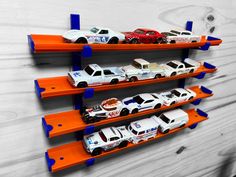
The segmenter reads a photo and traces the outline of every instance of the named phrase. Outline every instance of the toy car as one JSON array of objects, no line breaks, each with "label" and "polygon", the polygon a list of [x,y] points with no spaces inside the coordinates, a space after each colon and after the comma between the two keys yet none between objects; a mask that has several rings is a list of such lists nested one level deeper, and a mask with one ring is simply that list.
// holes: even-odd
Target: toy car
[{"label": "toy car", "polygon": [[155,30],[149,29],[139,28],[131,32],[123,32],[125,35],[125,39],[126,43],[130,43],[134,44],[143,43],[147,44],[150,43],[162,43],[164,35]]},{"label": "toy car", "polygon": [[186,30],[182,31],[174,30],[169,31],[171,32],[162,32],[161,34],[165,36],[165,40],[163,40],[167,43],[187,43],[200,42],[201,38],[201,36],[193,35],[192,32]]},{"label": "toy car", "polygon": [[125,66],[121,68],[125,73],[128,80],[133,82],[133,81],[149,79],[156,78],[160,78],[165,76],[165,72],[163,67],[160,66],[156,63],[150,63],[147,61],[141,58],[137,58],[139,59],[134,59],[133,64],[131,65]]},{"label": "toy car", "polygon": [[184,111],[180,109],[176,109],[174,110],[173,110],[163,113],[159,116],[158,117],[154,115],[149,119],[154,119],[159,125],[159,131],[164,134],[169,132],[171,130],[180,127],[178,128],[184,127],[187,122],[189,121],[188,114]]},{"label": "toy car", "polygon": [[101,105],[94,106],[93,108],[85,109],[85,111],[82,111],[82,118],[85,123],[91,123],[99,121],[103,119],[116,117],[120,116],[124,116],[129,114],[129,110],[124,107],[122,102],[120,101],[116,98],[109,98],[111,99],[104,100],[101,104]]},{"label": "toy car", "polygon": [[178,75],[182,74],[191,73],[195,72],[200,66],[200,63],[188,58],[187,58],[183,61],[185,62],[181,62],[177,60],[173,60],[165,64],[161,64],[160,66],[164,69],[166,77]]},{"label": "toy car", "polygon": [[89,135],[85,135],[83,139],[83,143],[86,150],[94,156],[98,155],[102,153],[102,151],[106,151],[112,149],[116,147],[122,148],[127,146],[129,141],[131,141],[131,135],[127,129],[126,130],[125,126],[120,126],[122,127],[111,127],[102,129],[98,132],[93,133]]},{"label": "toy car", "polygon": [[163,92],[159,94],[160,100],[161,98],[164,102],[164,105],[169,106],[174,104],[177,103],[193,99],[195,96],[196,98],[196,93],[189,89],[177,88],[170,91],[164,92]]},{"label": "toy car", "polygon": [[115,44],[119,43],[119,41],[123,42],[125,39],[125,35],[119,32],[116,32],[108,28],[95,27],[87,31],[75,30],[71,30],[65,33],[63,36],[66,42],[79,43],[92,43],[107,44],[105,43],[111,44]]},{"label": "toy car", "polygon": [[76,87],[87,87],[88,85],[92,85],[111,84],[116,84],[121,81],[125,81],[126,79],[125,73],[119,68],[117,67],[101,68],[99,65],[95,64],[89,64],[84,70],[69,72],[68,74],[68,78],[71,84]]},{"label": "toy car", "polygon": [[144,94],[139,94],[135,96],[126,98],[122,100],[122,102],[124,105],[129,111],[129,113],[134,114],[138,112],[139,112],[151,109],[156,109],[160,108],[163,104],[164,101],[160,98],[158,94],[154,93],[150,94],[151,93],[142,93]]}]

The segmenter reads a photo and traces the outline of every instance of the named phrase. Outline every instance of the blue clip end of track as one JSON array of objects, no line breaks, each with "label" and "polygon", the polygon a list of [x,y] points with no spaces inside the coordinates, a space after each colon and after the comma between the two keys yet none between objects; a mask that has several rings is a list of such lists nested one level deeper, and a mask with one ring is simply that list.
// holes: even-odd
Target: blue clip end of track
[{"label": "blue clip end of track", "polygon": [[40,88],[40,87],[37,80],[34,80],[36,93],[39,98],[41,99],[42,98],[41,93],[46,90],[44,88]]},{"label": "blue clip end of track", "polygon": [[202,72],[198,75],[193,77],[199,79],[203,79],[205,77],[206,73],[207,72]]},{"label": "blue clip end of track", "polygon": [[31,36],[32,35],[28,35],[28,43],[32,53],[36,52],[35,51],[35,45]]},{"label": "blue clip end of track", "polygon": [[85,99],[90,98],[92,98],[94,95],[94,88],[86,88],[84,94],[83,95]]},{"label": "blue clip end of track", "polygon": [[94,165],[95,162],[95,158],[91,158],[89,159],[85,162],[85,163],[87,167]]},{"label": "blue clip end of track", "polygon": [[215,69],[217,67],[209,63],[205,62],[204,61],[203,65],[205,68],[210,69]]},{"label": "blue clip end of track", "polygon": [[210,42],[206,42],[204,45],[199,48],[200,50],[207,51],[209,48],[211,44]]},{"label": "blue clip end of track", "polygon": [[203,99],[198,98],[200,99],[198,99],[194,101],[190,103],[194,105],[199,105],[202,100]]},{"label": "blue clip end of track", "polygon": [[222,40],[220,39],[215,37],[209,36],[208,35],[207,40],[211,41],[218,40]]},{"label": "blue clip end of track", "polygon": [[195,129],[197,127],[198,123],[196,123],[190,126],[188,127],[191,129]]},{"label": "blue clip end of track", "polygon": [[50,131],[54,128],[52,126],[47,124],[44,117],[42,119],[42,126],[43,126],[46,137],[50,138],[49,137],[49,135]]},{"label": "blue clip end of track", "polygon": [[208,114],[205,112],[199,109],[197,109],[197,113],[201,116],[206,117],[208,117]]},{"label": "blue clip end of track", "polygon": [[82,56],[85,57],[91,57],[92,55],[92,49],[89,45],[85,45],[84,47],[83,45]]},{"label": "blue clip end of track", "polygon": [[95,128],[92,124],[91,126],[87,126],[84,130],[84,135],[88,135],[89,134],[94,133]]},{"label": "blue clip end of track", "polygon": [[212,90],[209,89],[203,86],[200,87],[200,88],[204,93],[211,94],[213,93]]},{"label": "blue clip end of track", "polygon": [[71,30],[80,30],[80,15],[78,14],[71,14],[70,17],[71,26]]},{"label": "blue clip end of track", "polygon": [[55,160],[54,159],[50,159],[48,153],[49,152],[45,152],[45,156],[47,163],[48,169],[51,173],[52,171],[52,167],[55,163]]}]

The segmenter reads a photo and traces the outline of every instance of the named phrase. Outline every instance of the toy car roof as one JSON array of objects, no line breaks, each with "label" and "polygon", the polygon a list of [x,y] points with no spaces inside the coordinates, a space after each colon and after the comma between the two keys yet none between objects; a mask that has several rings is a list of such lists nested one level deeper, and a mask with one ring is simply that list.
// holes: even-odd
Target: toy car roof
[{"label": "toy car roof", "polygon": [[107,127],[109,128],[105,128],[101,130],[108,140],[109,139],[112,137],[118,137],[116,136],[120,137],[120,135],[118,131],[115,127]]},{"label": "toy car roof", "polygon": [[175,90],[181,93],[182,92],[188,92],[186,89],[182,88],[176,88],[172,90]]},{"label": "toy car roof", "polygon": [[99,65],[95,64],[89,64],[90,67],[96,70],[97,69],[99,69],[100,71],[101,67]]},{"label": "toy car roof", "polygon": [[153,31],[158,32],[156,30],[147,28],[137,28],[136,30],[151,31]]},{"label": "toy car roof", "polygon": [[146,65],[151,64],[149,62],[141,58],[138,58],[134,59],[134,61],[143,65]]},{"label": "toy car roof", "polygon": [[110,109],[116,107],[120,104],[122,104],[121,101],[120,101],[116,98],[112,98],[105,100],[101,103],[102,107],[106,109]]},{"label": "toy car roof", "polygon": [[130,123],[130,125],[132,128],[133,129],[136,131],[140,132],[141,131],[145,131],[145,130],[158,127],[158,123],[153,119],[151,118],[148,118],[140,120]]},{"label": "toy car roof", "polygon": [[96,28],[100,30],[100,29],[105,30],[112,30],[109,28],[99,26],[95,26],[90,29],[95,28]]},{"label": "toy car roof", "polygon": [[177,117],[184,116],[188,115],[186,112],[180,109],[177,109],[173,110],[166,112],[162,113],[171,120]]}]

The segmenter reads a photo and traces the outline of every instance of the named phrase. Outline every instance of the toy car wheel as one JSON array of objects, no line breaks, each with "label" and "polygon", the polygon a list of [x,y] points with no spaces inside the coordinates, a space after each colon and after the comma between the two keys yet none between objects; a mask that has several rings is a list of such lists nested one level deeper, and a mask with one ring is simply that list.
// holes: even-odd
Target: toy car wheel
[{"label": "toy car wheel", "polygon": [[79,88],[83,88],[88,86],[89,85],[85,82],[82,82],[78,83],[77,87]]},{"label": "toy car wheel", "polygon": [[160,44],[163,42],[163,38],[158,38],[155,43]]},{"label": "toy car wheel", "polygon": [[84,44],[88,43],[86,38],[82,37],[83,38],[78,38],[75,42],[75,43],[79,43]]},{"label": "toy car wheel", "polygon": [[162,74],[156,74],[155,77],[155,79],[163,77],[160,75]]},{"label": "toy car wheel", "polygon": [[168,42],[166,38],[162,38],[162,41],[159,43],[163,44],[167,44]]},{"label": "toy car wheel", "polygon": [[177,42],[175,40],[171,40],[170,42],[171,44],[175,44]]},{"label": "toy car wheel", "polygon": [[182,124],[182,125],[178,127],[181,128],[185,126],[185,124]]},{"label": "toy car wheel", "polygon": [[131,40],[130,43],[133,44],[138,44],[139,43],[138,39],[135,38]]},{"label": "toy car wheel", "polygon": [[188,100],[194,99],[193,98],[193,96],[191,96]]},{"label": "toy car wheel", "polygon": [[121,116],[125,116],[129,114],[129,110],[126,108],[125,108],[121,110],[120,115]]},{"label": "toy car wheel", "polygon": [[175,101],[173,101],[173,103],[172,101],[170,105],[174,105],[175,103]]},{"label": "toy car wheel", "polygon": [[165,129],[167,130],[163,131],[163,134],[165,134],[169,132],[169,129]]},{"label": "toy car wheel", "polygon": [[138,113],[138,109],[136,108],[132,110],[131,113],[132,114]]},{"label": "toy car wheel", "polygon": [[88,115],[86,116],[85,114],[82,118],[83,120],[86,124],[93,123],[95,122],[94,118]]},{"label": "toy car wheel", "polygon": [[118,146],[119,148],[123,148],[127,146],[128,145],[128,141],[125,141],[121,142]]},{"label": "toy car wheel", "polygon": [[82,106],[80,109],[80,114],[84,114],[87,108],[87,106]]},{"label": "toy car wheel", "polygon": [[188,72],[193,73],[195,71],[192,69]]},{"label": "toy car wheel", "polygon": [[119,40],[117,39],[119,38],[113,37],[108,41],[108,44],[118,44]]},{"label": "toy car wheel", "polygon": [[110,83],[111,84],[117,84],[119,82],[118,79],[112,79]]},{"label": "toy car wheel", "polygon": [[178,73],[174,72],[170,74],[172,75],[170,76],[174,76]]},{"label": "toy car wheel", "polygon": [[198,42],[196,40],[192,40],[194,41],[190,41],[193,43]]},{"label": "toy car wheel", "polygon": [[132,77],[128,80],[131,82],[133,82],[137,81],[137,78],[136,77]]},{"label": "toy car wheel", "polygon": [[102,149],[100,148],[96,148],[92,151],[91,155],[92,153],[92,156],[96,156],[101,154],[102,153]]},{"label": "toy car wheel", "polygon": [[161,104],[156,104],[158,105],[155,105],[154,109],[157,109],[161,107]]}]

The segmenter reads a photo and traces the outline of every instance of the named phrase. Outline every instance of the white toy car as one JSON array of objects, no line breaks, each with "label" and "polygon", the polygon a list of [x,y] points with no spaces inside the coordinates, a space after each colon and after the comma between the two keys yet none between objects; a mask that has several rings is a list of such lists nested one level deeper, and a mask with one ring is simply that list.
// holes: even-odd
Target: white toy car
[{"label": "white toy car", "polygon": [[124,116],[129,114],[129,110],[125,108],[124,107],[123,103],[116,98],[109,98],[111,99],[104,100],[101,104],[88,109],[85,109],[85,111],[82,111],[82,118],[85,123],[91,123],[99,121],[103,119],[116,117],[120,116]]},{"label": "white toy car", "polygon": [[185,125],[189,120],[188,114],[184,111],[180,109],[176,109],[174,110],[173,110],[163,113],[159,116],[158,117],[154,115],[149,119],[154,119],[159,125],[159,131],[164,134],[169,132],[171,130],[176,128],[180,128],[185,126]]},{"label": "white toy car", "polygon": [[196,98],[196,93],[189,89],[177,88],[170,91],[164,92],[163,92],[159,94],[160,100],[161,98],[164,102],[164,105],[169,106],[174,104],[177,103],[193,99],[195,96]]},{"label": "white toy car", "polygon": [[131,140],[131,135],[127,129],[126,130],[125,126],[120,126],[122,127],[111,127],[102,129],[98,132],[93,133],[89,135],[85,135],[83,139],[84,146],[86,150],[94,156],[98,155],[102,153],[102,151],[106,151],[112,149],[116,147],[123,148],[121,147],[126,147]]},{"label": "white toy car", "polygon": [[172,30],[169,32],[162,32],[161,35],[162,33],[165,37],[165,41],[168,43],[187,43],[200,42],[201,38],[201,36],[191,34],[193,33],[191,32],[186,30],[180,31],[176,30]]},{"label": "white toy car", "polygon": [[141,141],[145,141],[156,136],[158,132],[159,124],[155,119],[151,118],[148,118],[140,120],[133,122],[130,123],[130,124],[127,128],[132,136],[132,143],[134,143],[135,144],[140,142]]},{"label": "white toy car", "polygon": [[169,61],[169,62],[165,64],[161,64],[160,66],[165,70],[165,75],[166,77],[178,75],[182,74],[191,73],[195,72],[200,66],[201,65],[200,63],[188,58],[186,58],[183,62],[176,60]]},{"label": "white toy car", "polygon": [[132,64],[133,65],[130,65],[122,67],[122,69],[125,73],[127,78],[127,80],[134,82],[133,81],[149,79],[158,78],[164,77],[165,75],[164,69],[156,63],[150,63],[147,61],[141,58],[137,58],[136,60],[135,58]]},{"label": "white toy car", "polygon": [[89,85],[100,85],[109,83],[112,84],[116,84],[121,81],[125,81],[126,79],[125,73],[119,68],[117,67],[101,68],[99,65],[95,64],[90,64],[83,70],[76,71],[70,72],[68,74],[68,78],[70,82],[73,86],[83,88],[81,87],[86,87]]},{"label": "white toy car", "polygon": [[116,32],[108,28],[105,28],[95,27],[87,31],[75,30],[71,30],[65,33],[63,36],[66,42],[79,43],[89,43],[110,44],[116,44],[120,42],[118,41],[125,41],[125,35],[119,32]]},{"label": "white toy car", "polygon": [[126,98],[122,100],[122,102],[124,105],[129,111],[129,113],[134,114],[138,112],[139,112],[151,109],[156,109],[160,108],[163,104],[163,101],[158,94],[154,93],[150,94],[151,93],[142,93],[144,94],[139,94],[135,96]]}]

